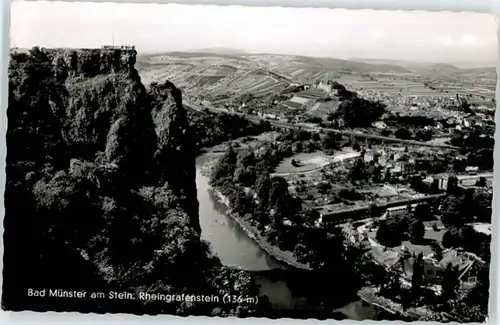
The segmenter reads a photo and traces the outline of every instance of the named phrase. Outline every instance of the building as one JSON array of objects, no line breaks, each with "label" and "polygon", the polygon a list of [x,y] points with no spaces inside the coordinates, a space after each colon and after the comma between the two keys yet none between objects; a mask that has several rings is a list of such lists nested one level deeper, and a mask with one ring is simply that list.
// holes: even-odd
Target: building
[{"label": "building", "polygon": [[[478,271],[486,264],[481,259],[473,254],[465,252],[461,252],[455,249],[449,249],[441,260],[437,261],[433,256],[425,256],[423,260],[424,264],[424,279],[430,282],[439,283],[443,280],[447,268],[450,263],[453,268],[458,269],[459,275],[458,279],[468,284],[476,284]],[[407,253],[402,255],[403,277],[407,279],[411,279],[413,272],[414,257],[409,255],[408,250]]]},{"label": "building", "polygon": [[[453,249],[449,249],[444,255],[441,260],[437,260],[433,252],[428,248],[416,245],[407,244],[403,244],[399,247],[393,249],[389,249],[380,245],[375,245],[372,243],[372,247],[370,251],[370,255],[375,263],[383,266],[388,271],[394,272],[407,281],[411,281],[413,273],[415,259],[418,254],[422,253],[423,257],[423,275],[426,282],[437,284],[441,283],[446,273],[446,270],[449,264],[458,270],[459,274],[458,278],[462,285],[468,286],[476,284],[478,271],[482,268],[486,266],[485,262],[474,254]],[[370,241],[377,243],[374,239],[370,237]]]},{"label": "building", "polygon": [[363,158],[365,162],[370,162],[375,160],[375,156],[373,152],[374,151],[368,150],[364,153],[364,154]]},{"label": "building", "polygon": [[468,166],[465,168],[465,172],[472,174],[477,173],[479,171],[479,167],[477,166]]},{"label": "building", "polygon": [[104,45],[100,48],[107,50],[135,50],[135,46],[131,45]]},{"label": "building", "polygon": [[287,109],[294,110],[298,110],[303,109],[304,105],[303,103],[298,102],[290,100],[285,101],[280,104],[285,107]]},{"label": "building", "polygon": [[316,88],[321,90],[327,93],[331,93],[333,90],[333,85],[332,83],[324,82],[321,81],[316,87]]},{"label": "building", "polygon": [[430,187],[440,191],[442,190],[446,190],[447,186],[447,178],[442,176],[437,175],[435,176],[430,176],[424,179],[423,183]]}]

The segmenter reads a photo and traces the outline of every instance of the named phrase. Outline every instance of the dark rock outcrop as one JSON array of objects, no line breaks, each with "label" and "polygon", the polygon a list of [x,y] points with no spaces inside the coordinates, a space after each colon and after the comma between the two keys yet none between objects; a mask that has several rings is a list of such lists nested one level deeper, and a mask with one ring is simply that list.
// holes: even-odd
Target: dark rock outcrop
[{"label": "dark rock outcrop", "polygon": [[94,77],[101,74],[124,72],[131,72],[135,70],[134,66],[136,61],[137,53],[135,49],[131,48],[104,48],[100,49],[49,49],[44,51],[51,56],[57,78],[64,79],[71,75],[86,77]]},{"label": "dark rock outcrop", "polygon": [[158,145],[155,155],[156,166],[158,173],[158,179],[165,180],[180,199],[184,207],[192,217],[192,223],[196,230],[201,232],[198,219],[198,204],[196,192],[195,173],[195,166],[196,152],[194,140],[185,109],[182,104],[182,95],[181,91],[168,81],[162,84],[151,84],[149,91],[152,99],[152,109],[151,114],[154,122]]},{"label": "dark rock outcrop", "polygon": [[[3,308],[11,310],[71,310],[101,312],[167,313],[185,315],[255,315],[256,307],[184,302],[148,303],[141,301],[80,300],[76,303],[45,299],[43,304],[25,295],[28,288],[54,288],[92,291],[125,290],[131,292],[204,294],[211,295],[231,294],[253,296],[257,294],[257,287],[248,273],[223,267],[200,238],[195,178],[195,152],[189,126],[179,90],[171,83],[155,85],[147,92],[134,68],[135,50],[42,50],[35,48],[28,54],[12,53],[9,71],[9,93],[5,206]],[[70,266],[58,260],[58,256],[72,261]]]}]

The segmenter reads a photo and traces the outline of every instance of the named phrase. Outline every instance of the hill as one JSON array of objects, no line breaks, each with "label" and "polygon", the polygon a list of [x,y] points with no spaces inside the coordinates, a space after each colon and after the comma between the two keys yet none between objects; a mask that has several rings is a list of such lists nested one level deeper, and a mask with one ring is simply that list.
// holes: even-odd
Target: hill
[{"label": "hill", "polygon": [[244,60],[244,56],[229,54],[225,54],[209,52],[186,52],[174,51],[172,52],[166,52],[150,54],[144,54],[138,55],[138,61],[142,63],[147,62],[156,62],[161,61],[167,58],[178,58],[187,59],[208,57],[215,58],[233,59],[237,59]]},{"label": "hill", "polygon": [[7,310],[41,310],[95,312],[123,312],[141,314],[169,313],[179,315],[255,316],[259,305],[235,305],[218,303],[174,301],[169,302],[141,300],[84,299],[80,300],[34,299],[26,294],[30,288],[57,288],[65,291],[82,290],[89,292],[129,292],[137,297],[142,292],[153,294],[184,293],[211,296],[223,294],[253,296],[259,293],[249,272],[222,266],[219,260],[211,254],[206,243],[201,241],[195,179],[195,150],[188,118],[183,106],[181,93],[171,82],[153,84],[146,90],[135,68],[136,50],[93,49],[69,50],[58,49],[42,50],[35,48],[28,53],[12,53],[9,68],[9,90],[5,208],[4,263],[2,305]]},{"label": "hill", "polygon": [[398,60],[378,59],[371,59],[359,58],[354,60],[371,64],[388,64],[397,65],[416,73],[423,75],[433,75],[446,74],[453,73],[460,70],[457,66],[450,64],[442,63],[438,63],[418,62]]},{"label": "hill", "polygon": [[226,55],[246,55],[249,53],[243,50],[230,48],[222,48],[215,47],[213,48],[207,48],[192,50],[188,50],[184,52],[193,53],[191,52],[198,53],[208,53]]}]

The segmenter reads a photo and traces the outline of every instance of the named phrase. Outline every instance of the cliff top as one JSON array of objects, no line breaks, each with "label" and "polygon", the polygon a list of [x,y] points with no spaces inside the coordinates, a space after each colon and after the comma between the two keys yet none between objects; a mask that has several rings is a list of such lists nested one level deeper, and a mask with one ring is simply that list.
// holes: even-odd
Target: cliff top
[{"label": "cliff top", "polygon": [[58,75],[58,79],[62,80],[66,78],[70,75],[78,75],[86,77],[92,77],[102,74],[107,74],[113,72],[123,72],[127,73],[132,72],[136,73],[135,67],[137,52],[134,46],[125,45],[121,46],[104,46],[101,48],[42,48],[35,47],[27,51],[23,49],[11,48],[11,58],[22,58],[23,56],[44,55],[51,61],[54,68],[54,72]]}]

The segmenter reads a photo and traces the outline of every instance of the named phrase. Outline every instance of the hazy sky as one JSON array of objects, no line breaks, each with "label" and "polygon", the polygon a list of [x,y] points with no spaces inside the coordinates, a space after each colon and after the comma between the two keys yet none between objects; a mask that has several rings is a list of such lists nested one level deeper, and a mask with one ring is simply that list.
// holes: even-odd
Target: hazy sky
[{"label": "hazy sky", "polygon": [[197,49],[211,47],[225,47],[241,49],[251,52],[264,52],[344,58],[377,58],[401,60],[445,62],[454,63],[463,61],[488,62],[497,60],[497,21],[492,14],[410,11],[385,11],[308,8],[304,9],[291,8],[157,4],[23,1],[13,1],[11,16],[11,45],[24,48],[33,46],[58,47],[97,47],[113,43],[136,45],[139,52],[149,52]]}]

